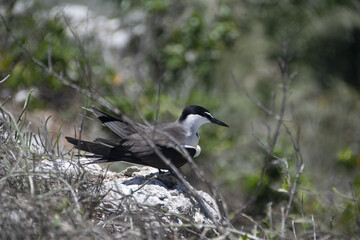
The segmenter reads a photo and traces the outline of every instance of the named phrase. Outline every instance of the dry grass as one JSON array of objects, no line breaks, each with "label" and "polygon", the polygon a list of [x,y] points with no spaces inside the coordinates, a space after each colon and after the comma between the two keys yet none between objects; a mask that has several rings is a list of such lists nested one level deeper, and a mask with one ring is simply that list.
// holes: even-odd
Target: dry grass
[{"label": "dry grass", "polygon": [[[53,159],[61,156],[55,152],[56,146],[52,145],[52,141],[49,134],[38,137],[26,130],[23,113],[19,119],[15,119],[10,113],[1,108],[0,129],[0,155],[1,159],[0,168],[0,209],[0,235],[2,239],[67,238],[75,239],[94,238],[110,238],[106,231],[95,225],[93,220],[89,217],[93,212],[101,197],[98,193],[101,179],[85,174],[73,175],[66,175],[55,169],[50,173],[35,170],[35,165],[44,159]],[[53,146],[53,151],[47,151]],[[42,127],[46,130],[46,124]],[[26,109],[25,103],[24,114]]]}]

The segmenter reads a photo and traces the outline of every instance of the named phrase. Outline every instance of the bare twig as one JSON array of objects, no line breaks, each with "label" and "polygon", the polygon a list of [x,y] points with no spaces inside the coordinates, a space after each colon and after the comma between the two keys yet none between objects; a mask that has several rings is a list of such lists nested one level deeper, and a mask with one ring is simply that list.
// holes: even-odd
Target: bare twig
[{"label": "bare twig", "polygon": [[284,207],[281,207],[281,224],[280,237],[281,239],[285,239],[285,222],[286,222],[284,214]]},{"label": "bare twig", "polygon": [[80,38],[76,32],[73,29],[68,19],[64,14],[63,17],[63,18],[65,22],[71,33],[75,39],[78,47],[80,51],[82,59],[86,62],[85,63],[84,69],[79,67],[79,69],[81,72],[84,78],[85,79],[86,79],[87,88],[91,89],[91,93],[95,92],[100,95],[98,91],[97,92],[97,88],[92,86],[93,85],[91,80],[92,78],[92,73],[90,64],[88,60],[87,53],[86,48],[85,50],[86,44],[86,36],[85,39],[85,44],[83,44]]},{"label": "bare twig", "polygon": [[[287,125],[286,122],[290,122],[293,120],[285,120],[285,113],[287,109],[288,91],[292,81],[296,77],[297,72],[289,73],[289,64],[291,60],[287,55],[287,46],[288,42],[284,40],[282,47],[282,57],[277,59],[281,75],[281,83],[280,87],[281,91],[279,111],[276,113],[274,104],[276,96],[276,91],[272,95],[272,109],[269,109],[251,95],[246,88],[238,83],[232,73],[232,77],[237,88],[243,92],[251,101],[254,104],[262,111],[277,121],[273,132],[268,135],[268,142],[267,144],[258,136],[255,133],[253,125],[252,125],[252,134],[257,141],[262,146],[266,153],[264,159],[260,177],[254,192],[246,202],[242,208],[236,212],[234,219],[250,205],[254,202],[260,191],[267,168],[272,165],[281,163],[285,163],[286,175],[290,187],[289,194],[289,199],[285,207],[281,207],[281,228],[280,237],[285,240],[285,225],[289,215],[295,196],[298,180],[304,169],[304,164],[300,148],[300,131],[299,127],[294,138],[292,132]],[[291,179],[287,159],[275,156],[273,152],[276,144],[283,128],[286,132],[292,144],[296,162],[296,168],[297,172],[293,182]],[[270,130],[268,126],[268,132],[270,133]],[[275,158],[275,162],[271,160]],[[296,236],[295,231],[294,234]]]},{"label": "bare twig", "polygon": [[[282,87],[281,85],[282,93],[282,97],[280,105],[280,109],[279,114],[274,114],[274,112],[267,109],[262,106],[258,101],[254,100],[250,94],[245,90],[246,96],[250,98],[258,107],[266,113],[271,116],[277,121],[276,123],[275,130],[270,140],[270,143],[268,148],[267,153],[263,161],[263,166],[261,172],[260,178],[257,184],[256,190],[254,192],[245,204],[235,215],[237,215],[241,212],[245,210],[247,207],[253,203],[261,188],[266,171],[270,160],[273,155],[273,152],[279,136],[281,127],[284,121],[284,117],[285,113],[287,98],[287,93],[290,82],[290,79],[288,75],[288,65],[289,61],[286,56],[278,59],[278,64],[281,72],[282,78]],[[240,89],[244,91],[244,88],[240,88]],[[236,84],[235,77],[234,79]]]},{"label": "bare twig", "polygon": [[313,239],[316,240],[317,239],[316,232],[316,224],[314,218],[314,217],[312,214],[311,217],[313,225]]},{"label": "bare twig", "polygon": [[11,75],[7,75],[4,79],[0,80],[0,84],[6,81],[10,76]]},{"label": "bare twig", "polygon": [[268,115],[273,117],[278,120],[279,118],[280,120],[280,116],[275,113],[271,110],[267,108],[259,101],[252,96],[248,91],[245,86],[238,82],[233,73],[232,71],[231,74],[231,75],[236,87],[244,93],[252,102],[254,104],[260,109]]},{"label": "bare twig", "polygon": [[[254,224],[254,227],[255,225],[257,229],[258,227],[263,233],[265,237],[265,239],[268,239],[268,237],[267,237],[263,228],[260,224],[255,221],[252,217],[247,215],[247,214],[242,213],[241,216],[248,220],[249,221]],[[255,232],[254,234],[256,234]]]},{"label": "bare twig", "polygon": [[289,200],[286,208],[285,217],[286,220],[288,216],[292,205],[292,204],[295,194],[298,180],[303,171],[305,165],[304,164],[302,155],[300,151],[299,139],[298,134],[299,136],[299,130],[298,133],[296,140],[293,138],[291,133],[289,129],[285,123],[284,126],[288,135],[291,140],[294,151],[295,152],[297,168],[297,173],[295,178],[291,186],[289,197]]},{"label": "bare twig", "polygon": [[[277,156],[272,153],[274,152],[270,152],[267,145],[262,140],[259,136],[255,134],[255,130],[252,121],[251,123],[252,135],[257,141],[267,154],[271,155],[271,157],[280,161],[282,159]],[[269,164],[265,167],[269,167],[270,164],[268,163]]]},{"label": "bare twig", "polygon": [[[216,225],[204,224],[193,224],[189,223],[191,224],[171,224],[159,226],[158,228],[169,227],[176,227],[180,228],[187,227],[206,228],[213,229],[217,229],[217,227]],[[254,235],[246,233],[246,232],[230,228],[229,227],[228,231],[232,233],[240,236],[244,236],[246,240],[246,238],[254,240],[262,240],[262,238],[260,238]],[[220,238],[218,239],[222,239],[224,238]]]},{"label": "bare twig", "polygon": [[116,108],[115,108],[104,98],[100,95],[93,91],[90,91],[80,87],[69,80],[63,77],[61,73],[58,73],[54,71],[43,63],[32,54],[31,53],[18,39],[13,33],[9,27],[6,20],[2,14],[0,12],[0,16],[5,27],[7,31],[13,39],[26,55],[28,57],[37,65],[41,68],[48,74],[54,77],[67,86],[68,86],[74,89],[84,95],[92,99],[94,99],[104,106],[109,110],[115,111],[115,112],[119,113],[120,111]]},{"label": "bare twig", "polygon": [[360,208],[358,202],[357,197],[355,193],[353,184],[351,183],[349,183],[350,185],[351,192],[353,200],[351,201],[353,201],[353,205],[356,210],[354,211],[355,213],[357,228],[357,232],[359,232],[360,223],[360,219],[359,212]]},{"label": "bare twig", "polygon": [[297,240],[296,230],[295,225],[295,221],[293,220],[290,222],[292,223],[292,227],[294,236],[294,239]]},{"label": "bare twig", "polygon": [[273,232],[273,228],[274,230],[273,223],[272,208],[273,203],[271,202],[270,201],[267,205],[267,216],[269,223],[269,227],[272,234]]},{"label": "bare twig", "polygon": [[73,197],[74,201],[77,211],[80,211],[81,209],[79,203],[78,197],[73,188],[67,181],[62,178],[57,178],[66,185],[69,189]]}]

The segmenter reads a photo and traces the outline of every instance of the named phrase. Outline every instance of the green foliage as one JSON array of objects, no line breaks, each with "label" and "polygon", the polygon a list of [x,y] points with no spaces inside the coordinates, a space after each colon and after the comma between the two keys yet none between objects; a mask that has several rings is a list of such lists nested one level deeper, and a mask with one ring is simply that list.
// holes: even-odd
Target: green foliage
[{"label": "green foliage", "polygon": [[[11,35],[6,32],[2,27],[0,33],[5,37],[0,42],[1,49],[0,54],[0,72],[11,75],[11,79],[6,82],[6,87],[13,92],[23,89],[33,87],[37,89],[39,94],[34,95],[34,103],[31,108],[42,108],[62,104],[59,100],[68,98],[68,87],[52,76],[31,60],[29,56],[22,50],[20,44],[26,48],[32,56],[56,73],[61,73],[62,77],[74,82],[81,82],[85,80],[84,73],[87,64],[94,66],[101,64],[101,60],[96,52],[91,50],[86,52],[86,58],[84,57],[81,49],[77,43],[66,35],[66,29],[67,27],[61,18],[47,19],[37,18],[36,14],[26,12],[13,18],[10,9],[7,13],[7,23],[14,35],[19,41],[19,43],[14,40]],[[112,72],[105,68],[99,72],[92,74],[96,77],[101,76],[106,79]],[[41,9],[41,5],[35,5]]]},{"label": "green foliage", "polygon": [[348,196],[342,193],[338,190],[336,188],[332,188],[338,197],[342,200],[340,204],[341,204],[340,214],[336,220],[335,222],[338,226],[344,227],[348,233],[352,232],[356,232],[357,224],[359,220],[360,208],[360,203],[359,199],[354,196]]},{"label": "green foliage", "polygon": [[[157,0],[151,1],[121,1],[120,5],[126,9],[145,11],[149,30],[149,35],[154,39],[154,44],[153,48],[158,49],[158,51],[151,50],[144,53],[150,65],[153,79],[163,78],[165,89],[170,89],[170,86],[174,87],[175,82],[180,87],[183,83],[185,77],[189,75],[193,77],[195,81],[199,81],[210,87],[216,79],[213,78],[215,69],[213,67],[222,57],[223,52],[232,48],[233,44],[239,38],[239,29],[233,15],[230,7],[224,3],[219,6],[219,11],[217,11],[210,17],[205,15],[206,4],[198,2],[193,2],[188,5],[184,2],[179,1]],[[137,47],[134,51],[138,51]]]},{"label": "green foliage", "polygon": [[177,81],[181,75],[179,71],[190,68],[193,72],[196,78],[209,84],[216,79],[211,79],[211,75],[213,72],[213,66],[221,57],[222,53],[226,48],[231,47],[232,43],[236,40],[239,34],[236,24],[230,13],[230,9],[225,5],[220,7],[221,10],[210,25],[205,25],[204,15],[198,9],[194,9],[193,13],[184,21],[184,24],[173,30],[169,37],[166,41],[160,57],[163,59],[165,67],[165,76],[172,76],[166,81]]},{"label": "green foliage", "polygon": [[338,159],[339,163],[340,163],[347,167],[351,168],[356,167],[357,163],[358,164],[357,160],[357,156],[355,155],[351,149],[352,148],[345,148],[339,152],[338,155]]},{"label": "green foliage", "polygon": [[[23,30],[19,29],[17,33],[26,34],[25,29],[30,29],[36,27],[37,32],[36,39],[29,39],[24,37],[16,36],[23,39],[22,44],[25,46],[31,46],[34,50],[33,55],[44,64],[48,65],[48,59],[49,49],[51,49],[51,59],[55,71],[67,69],[66,65],[75,56],[79,54],[79,49],[67,40],[64,34],[64,27],[58,21],[50,20],[45,20],[40,26],[30,16],[25,16],[22,18],[20,17],[16,19],[16,23],[10,22],[10,28],[12,28],[12,24],[19,24],[26,23]],[[1,71],[11,72],[13,80],[8,82],[8,86],[15,89],[20,86],[27,87],[35,85],[45,89],[48,88],[56,89],[60,88],[64,89],[66,87],[57,80],[53,78],[44,76],[42,70],[28,59],[26,57],[22,52],[20,61],[15,62],[10,60],[18,59],[20,56],[16,56],[17,51],[19,51],[19,47],[16,42],[12,42],[10,49],[11,50],[4,53],[5,57],[1,65],[2,67]]]}]

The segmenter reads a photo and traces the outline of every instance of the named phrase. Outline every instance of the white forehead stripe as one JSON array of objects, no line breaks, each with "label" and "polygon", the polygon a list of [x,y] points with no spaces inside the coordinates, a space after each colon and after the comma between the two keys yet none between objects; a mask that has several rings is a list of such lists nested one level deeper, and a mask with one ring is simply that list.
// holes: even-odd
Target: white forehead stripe
[{"label": "white forehead stripe", "polygon": [[213,118],[213,116],[208,112],[203,113],[207,115],[211,117],[209,118]]}]

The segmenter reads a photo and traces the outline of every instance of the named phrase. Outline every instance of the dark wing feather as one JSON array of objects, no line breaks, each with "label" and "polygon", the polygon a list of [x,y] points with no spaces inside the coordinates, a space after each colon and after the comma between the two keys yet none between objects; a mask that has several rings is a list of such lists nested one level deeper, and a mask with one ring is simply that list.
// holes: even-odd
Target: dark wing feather
[{"label": "dark wing feather", "polygon": [[[184,141],[186,137],[186,133],[182,126],[175,122],[168,124],[164,125],[160,125],[153,129],[148,128],[146,130],[136,134],[134,134],[123,140],[121,144],[122,147],[126,146],[128,147],[128,151],[133,157],[137,159],[141,159],[142,163],[140,164],[156,167],[162,169],[168,169],[168,167],[159,156],[158,157],[153,148],[149,145],[147,143],[143,136],[145,136],[154,143],[157,148],[162,152],[165,157],[172,161],[173,164],[177,167],[184,165],[187,161],[182,152],[184,149],[179,146]],[[190,156],[194,156],[196,152],[196,148],[191,148],[186,149],[190,155]],[[175,139],[178,141],[175,142],[171,139]],[[117,147],[113,148],[116,149]]]},{"label": "dark wing feather", "polygon": [[[146,156],[154,151],[151,146],[147,143],[146,138],[154,143],[157,147],[162,148],[175,148],[184,142],[186,137],[186,133],[183,127],[179,123],[173,122],[175,123],[164,124],[154,127],[154,129],[148,128],[138,133],[132,135],[122,140],[122,146],[128,146],[130,151],[135,155],[139,157],[143,157]],[[172,141],[176,139],[176,142]]]},{"label": "dark wing feather", "polygon": [[126,120],[124,115],[120,114],[116,117],[102,111],[96,107],[92,105],[92,110],[95,116],[107,127],[113,132],[122,138],[125,138],[139,131],[141,131],[147,128],[148,127],[139,123],[134,123],[131,127]]},{"label": "dark wing feather", "polygon": [[96,143],[104,144],[110,146],[116,146],[120,144],[121,140],[106,139],[102,138],[97,138],[93,141]]}]

